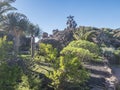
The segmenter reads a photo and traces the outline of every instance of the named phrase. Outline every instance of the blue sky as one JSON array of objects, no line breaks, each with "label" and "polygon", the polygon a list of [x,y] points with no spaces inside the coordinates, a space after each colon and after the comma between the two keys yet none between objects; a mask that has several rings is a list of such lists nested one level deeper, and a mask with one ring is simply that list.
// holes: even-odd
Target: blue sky
[{"label": "blue sky", "polygon": [[18,10],[17,12],[19,12],[25,14],[29,19],[29,20],[35,24],[38,24],[42,30],[51,34],[53,29],[58,29],[62,30],[62,29],[66,28],[66,23],[67,19],[66,17],[70,15],[72,15],[76,17],[74,18],[78,25],[79,26],[92,26],[102,28],[102,27],[113,28],[113,29],[118,28],[120,27],[120,0],[16,0],[16,2],[11,5],[15,6]]}]

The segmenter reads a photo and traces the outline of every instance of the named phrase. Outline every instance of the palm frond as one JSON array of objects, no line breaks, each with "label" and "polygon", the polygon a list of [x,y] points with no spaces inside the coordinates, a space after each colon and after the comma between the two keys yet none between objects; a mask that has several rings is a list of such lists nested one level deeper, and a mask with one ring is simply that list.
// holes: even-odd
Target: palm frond
[{"label": "palm frond", "polygon": [[95,30],[91,30],[91,31],[85,33],[83,38],[85,39],[83,40],[88,40],[86,39],[90,38],[90,36],[96,32]]},{"label": "palm frond", "polygon": [[27,18],[24,14],[19,13],[15,12],[16,13],[11,13],[7,14],[4,20],[5,21],[2,21],[3,28],[6,30],[10,31],[14,29],[15,28],[17,28],[23,31],[27,30],[28,19]]},{"label": "palm frond", "polygon": [[6,12],[12,10],[16,10],[16,8],[11,6],[10,3],[15,1],[13,0],[2,0],[4,1],[0,1],[0,15],[1,15]]}]

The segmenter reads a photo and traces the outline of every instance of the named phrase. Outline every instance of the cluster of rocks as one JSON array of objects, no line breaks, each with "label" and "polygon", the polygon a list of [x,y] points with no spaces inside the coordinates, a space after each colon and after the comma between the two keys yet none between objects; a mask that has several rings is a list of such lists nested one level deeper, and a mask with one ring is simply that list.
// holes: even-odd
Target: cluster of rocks
[{"label": "cluster of rocks", "polygon": [[42,38],[40,42],[51,44],[53,47],[58,49],[59,50],[60,50],[64,47],[70,43],[68,42],[70,42],[74,39],[73,36],[73,30],[72,29],[70,30],[66,29],[62,31],[60,31],[58,29],[54,30],[53,31],[53,35],[49,35],[48,37],[48,33],[45,32],[45,34],[44,32]]},{"label": "cluster of rocks", "polygon": [[[49,33],[44,32],[42,36],[42,40],[41,38],[40,42],[52,44],[53,46],[54,47],[58,49],[59,50],[60,48],[60,50],[64,47],[70,42],[73,40],[74,40],[73,33],[74,31],[80,29],[78,30],[85,29],[90,29],[87,31],[95,31],[93,36],[92,38],[92,34],[90,38],[89,36],[89,40],[95,43],[100,44],[104,44],[110,46],[112,46],[116,48],[120,47],[120,38],[117,38],[113,35],[119,33],[120,31],[120,30],[116,30],[118,31],[112,29],[108,29],[108,32],[104,31],[104,28],[101,29],[93,27],[87,27],[81,26],[75,29],[73,28],[67,28],[63,30],[61,30],[61,31],[57,29],[55,30],[53,30],[53,34],[51,35],[47,34]],[[112,34],[107,34],[110,33]]]}]

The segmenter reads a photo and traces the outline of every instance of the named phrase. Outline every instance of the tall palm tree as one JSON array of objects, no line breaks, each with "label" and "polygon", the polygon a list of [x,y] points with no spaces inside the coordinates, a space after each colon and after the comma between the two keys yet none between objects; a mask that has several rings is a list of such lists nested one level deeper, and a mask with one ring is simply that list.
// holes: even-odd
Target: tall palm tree
[{"label": "tall palm tree", "polygon": [[41,31],[38,25],[34,25],[33,23],[29,23],[29,27],[27,31],[27,35],[28,33],[31,37],[31,56],[33,57],[34,56],[35,42],[35,37],[40,37],[41,35]]},{"label": "tall palm tree", "polygon": [[2,23],[4,31],[5,30],[9,33],[13,35],[14,39],[13,38],[14,44],[14,49],[18,54],[19,50],[20,43],[20,39],[21,33],[22,35],[25,31],[26,29],[27,31],[28,25],[28,21],[27,17],[23,14],[19,13],[15,12],[17,13],[11,13],[7,14],[4,21]]},{"label": "tall palm tree", "polygon": [[10,4],[13,2],[15,2],[15,0],[0,0],[0,21],[4,20],[3,19],[3,14],[7,12],[8,11],[12,10],[16,10],[16,8],[12,7]]}]

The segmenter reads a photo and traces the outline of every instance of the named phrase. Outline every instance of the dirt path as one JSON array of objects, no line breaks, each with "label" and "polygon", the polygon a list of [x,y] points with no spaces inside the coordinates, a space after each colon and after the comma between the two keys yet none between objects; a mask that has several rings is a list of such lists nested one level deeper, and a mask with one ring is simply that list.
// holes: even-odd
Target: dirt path
[{"label": "dirt path", "polygon": [[107,71],[111,72],[112,73],[111,77],[107,78],[106,77],[107,85],[108,90],[116,90],[116,84],[117,86],[120,82],[120,65],[119,67],[117,66],[111,66],[109,69],[109,66]]},{"label": "dirt path", "polygon": [[85,63],[84,65],[86,69],[90,71],[90,75],[91,79],[89,80],[90,84],[90,86],[93,88],[90,90],[106,90],[104,89],[111,90],[116,90],[116,85],[120,83],[120,66],[115,66],[108,64],[108,60],[106,58],[103,62],[103,64],[95,64],[91,63],[93,64],[87,63],[89,64]]},{"label": "dirt path", "polygon": [[120,82],[120,66],[112,66],[111,68],[114,75],[115,75],[119,82]]}]

